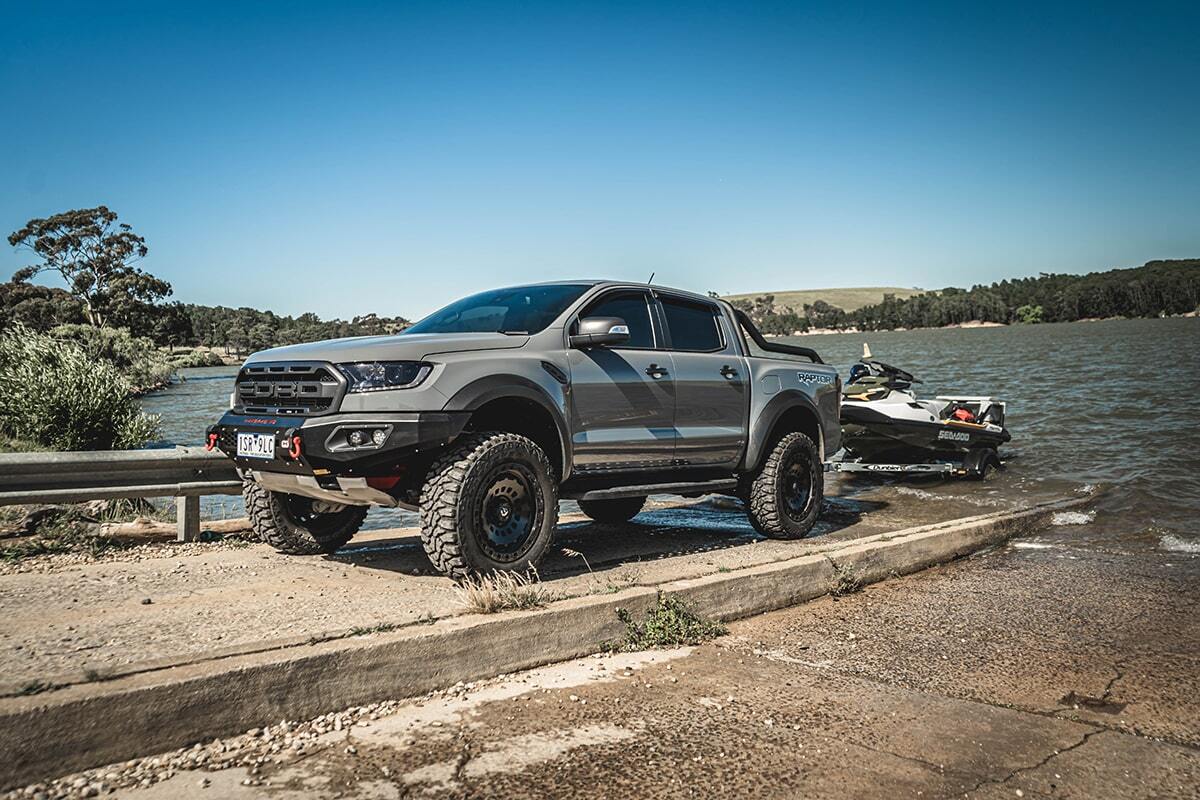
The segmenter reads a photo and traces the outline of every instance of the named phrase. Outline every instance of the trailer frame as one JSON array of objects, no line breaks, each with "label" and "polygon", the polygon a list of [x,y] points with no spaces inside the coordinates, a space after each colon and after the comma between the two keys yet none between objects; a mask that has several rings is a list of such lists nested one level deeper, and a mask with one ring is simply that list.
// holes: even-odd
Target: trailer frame
[{"label": "trailer frame", "polygon": [[921,463],[881,463],[839,460],[831,460],[824,463],[824,472],[863,473],[909,475],[944,475],[983,480],[990,468],[1005,469],[1004,463],[1000,458],[997,450],[990,448],[982,448],[967,453],[960,462],[944,461],[932,461]]}]

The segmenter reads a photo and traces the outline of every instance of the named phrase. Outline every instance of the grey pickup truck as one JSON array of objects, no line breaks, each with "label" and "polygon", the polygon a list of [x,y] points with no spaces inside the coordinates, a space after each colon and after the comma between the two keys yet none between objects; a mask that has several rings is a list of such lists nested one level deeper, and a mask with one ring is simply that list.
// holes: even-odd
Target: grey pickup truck
[{"label": "grey pickup truck", "polygon": [[840,378],[813,350],[766,341],[746,316],[721,300],[669,288],[605,281],[577,281],[520,286],[483,292],[452,303],[397,335],[354,338],[282,347],[253,354],[239,371],[228,411],[208,431],[208,443],[233,459],[244,479],[247,510],[260,538],[285,554],[331,553],[352,539],[371,505],[419,510],[423,546],[435,567],[454,578],[500,570],[524,571],[538,562],[551,544],[561,498],[575,499],[586,516],[603,523],[625,523],[641,510],[648,494],[741,496],[753,526],[764,536],[790,539],[807,535],[821,510],[824,457],[840,448]]}]

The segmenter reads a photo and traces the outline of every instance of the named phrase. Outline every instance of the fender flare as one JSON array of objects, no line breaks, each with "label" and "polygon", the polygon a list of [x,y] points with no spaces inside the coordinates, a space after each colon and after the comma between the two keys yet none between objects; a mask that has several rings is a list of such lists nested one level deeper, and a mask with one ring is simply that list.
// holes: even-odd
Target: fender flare
[{"label": "fender flare", "polygon": [[560,445],[560,454],[563,472],[562,480],[566,480],[571,470],[571,438],[563,411],[546,390],[530,379],[520,376],[510,375],[494,375],[480,378],[462,387],[452,396],[444,407],[446,412],[474,412],[493,400],[515,398],[531,401],[548,412],[556,428]]},{"label": "fender flare", "polygon": [[813,399],[805,393],[795,389],[787,389],[774,396],[752,422],[744,462],[744,470],[754,470],[766,455],[766,448],[769,436],[777,423],[784,414],[797,407],[805,409],[812,417],[817,433],[816,443],[821,461],[825,460],[825,438],[821,415]]}]

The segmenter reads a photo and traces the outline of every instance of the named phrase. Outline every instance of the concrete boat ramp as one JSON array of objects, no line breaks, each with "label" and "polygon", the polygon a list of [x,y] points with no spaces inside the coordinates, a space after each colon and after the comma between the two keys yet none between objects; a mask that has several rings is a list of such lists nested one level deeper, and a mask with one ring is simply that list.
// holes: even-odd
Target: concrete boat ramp
[{"label": "concrete boat ramp", "polygon": [[280,556],[262,545],[161,545],[68,565],[49,559],[0,576],[0,651],[3,655],[0,683],[0,786],[10,786],[181,746],[288,718],[308,717],[366,703],[406,696],[597,652],[623,635],[617,609],[644,612],[661,593],[679,595],[700,615],[732,621],[830,594],[841,582],[870,583],[944,562],[1047,525],[1052,518],[1090,502],[1086,495],[1063,498],[1006,495],[988,484],[930,484],[927,488],[835,477],[827,488],[828,505],[813,537],[789,543],[758,537],[736,505],[715,499],[682,504],[655,503],[628,525],[601,525],[564,513],[554,549],[539,571],[546,602],[537,609],[478,615],[464,605],[452,582],[432,571],[414,529],[367,532],[333,557]]}]

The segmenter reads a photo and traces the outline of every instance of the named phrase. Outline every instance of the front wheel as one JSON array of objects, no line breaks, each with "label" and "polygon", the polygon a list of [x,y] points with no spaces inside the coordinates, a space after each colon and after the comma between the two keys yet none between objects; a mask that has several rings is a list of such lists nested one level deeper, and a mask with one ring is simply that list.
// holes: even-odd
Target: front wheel
[{"label": "front wheel", "polygon": [[754,528],[767,537],[781,539],[797,539],[806,536],[815,524],[820,511],[823,495],[823,469],[817,447],[805,433],[794,432],[785,435],[776,442],[749,484],[746,494],[747,513]]},{"label": "front wheel", "polygon": [[513,433],[487,432],[466,435],[431,465],[422,491],[420,502],[421,537],[425,551],[435,567],[453,578],[498,571],[525,571],[537,565],[548,548],[557,521],[558,505],[557,485],[550,462],[540,447],[528,438]]},{"label": "front wheel", "polygon": [[261,540],[279,552],[292,555],[310,555],[334,552],[347,543],[363,524],[367,511],[366,507],[331,504],[297,495],[268,491],[252,481],[244,481],[243,496],[252,527]]}]

